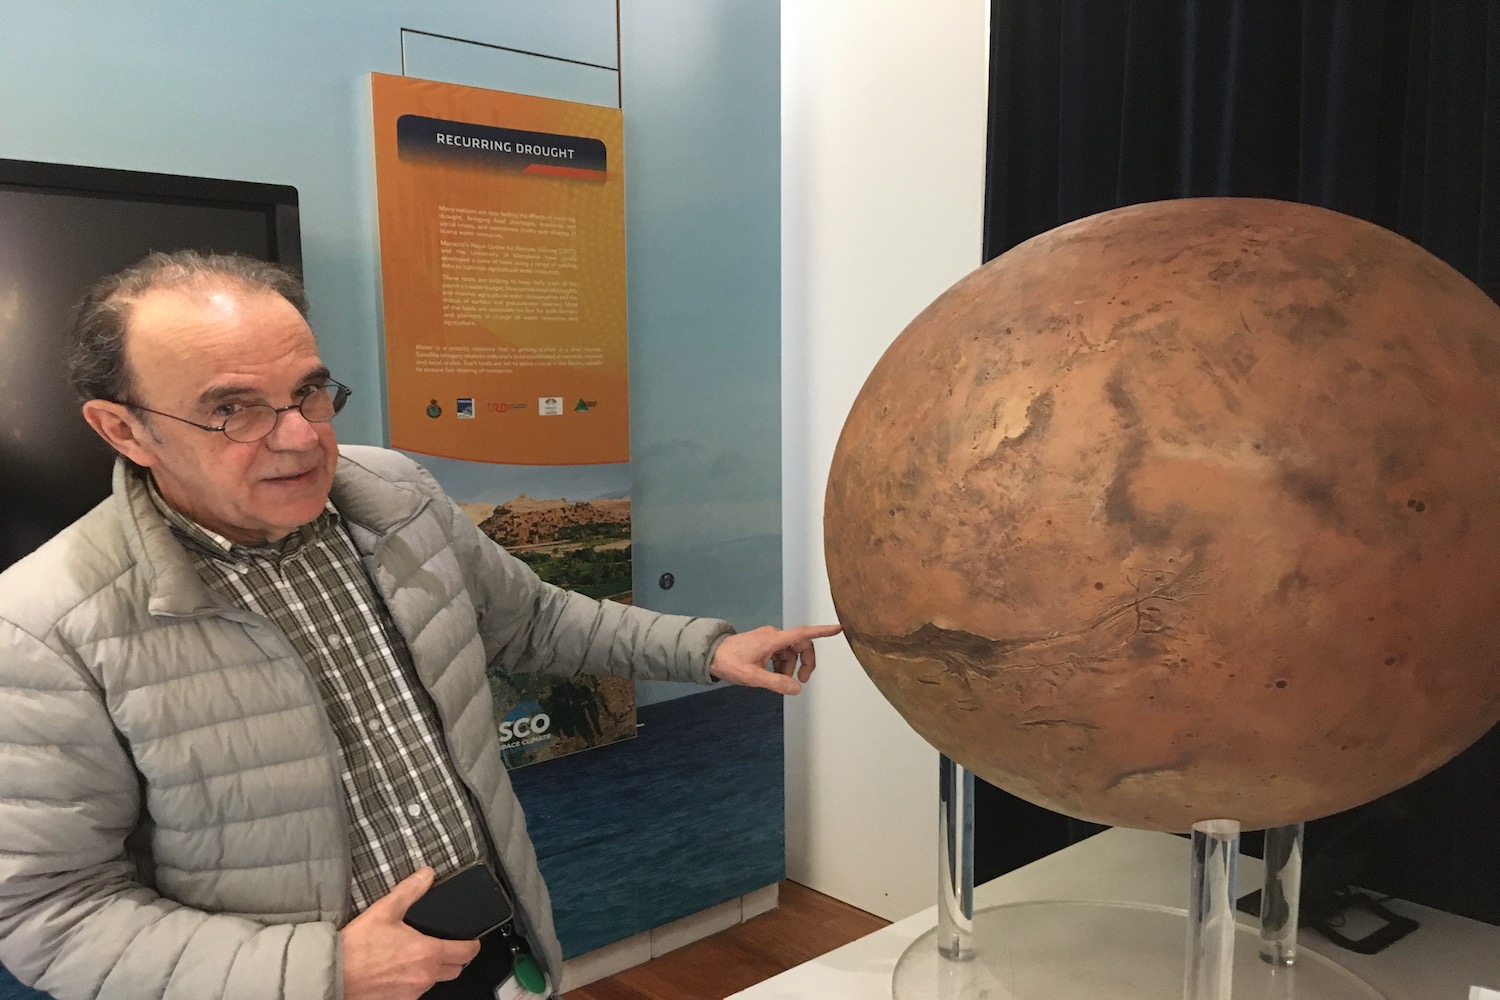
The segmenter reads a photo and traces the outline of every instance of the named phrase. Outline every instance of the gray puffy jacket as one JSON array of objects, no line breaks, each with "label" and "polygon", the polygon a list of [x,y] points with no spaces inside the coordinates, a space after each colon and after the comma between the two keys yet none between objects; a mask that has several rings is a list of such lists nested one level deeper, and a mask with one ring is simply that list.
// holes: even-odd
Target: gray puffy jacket
[{"label": "gray puffy jacket", "polygon": [[[77,998],[337,998],[342,993],[338,929],[351,917],[349,832],[336,743],[309,670],[271,621],[227,604],[204,585],[137,477],[117,466],[112,497],[0,577],[0,961],[22,980],[65,1000]],[[394,452],[345,446],[331,496],[409,647],[419,676],[438,709],[454,765],[481,807],[517,905],[519,922],[556,984],[562,967],[548,896],[500,755],[486,669],[622,675],[705,682],[712,648],[731,628],[718,620],[669,617],[552,588],[480,533],[423,469]]]}]

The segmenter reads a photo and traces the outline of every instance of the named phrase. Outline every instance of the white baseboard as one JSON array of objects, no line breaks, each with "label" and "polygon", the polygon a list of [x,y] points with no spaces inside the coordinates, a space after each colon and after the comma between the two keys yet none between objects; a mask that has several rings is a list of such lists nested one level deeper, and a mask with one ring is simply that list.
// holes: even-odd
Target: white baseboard
[{"label": "white baseboard", "polygon": [[564,964],[561,991],[565,993],[616,974],[774,909],[779,900],[779,882],[654,929],[566,960]]},{"label": "white baseboard", "polygon": [[748,920],[776,908],[779,902],[779,882],[749,893],[742,897],[743,911],[742,920]]}]

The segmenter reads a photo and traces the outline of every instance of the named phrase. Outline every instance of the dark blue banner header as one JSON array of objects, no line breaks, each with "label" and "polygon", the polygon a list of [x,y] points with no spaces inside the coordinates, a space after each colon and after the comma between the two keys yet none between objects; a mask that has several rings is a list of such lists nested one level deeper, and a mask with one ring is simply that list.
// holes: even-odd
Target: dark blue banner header
[{"label": "dark blue banner header", "polygon": [[401,115],[397,122],[397,149],[401,159],[435,159],[513,172],[522,172],[551,176],[603,179],[608,164],[605,143],[595,138],[531,132],[413,115]]}]

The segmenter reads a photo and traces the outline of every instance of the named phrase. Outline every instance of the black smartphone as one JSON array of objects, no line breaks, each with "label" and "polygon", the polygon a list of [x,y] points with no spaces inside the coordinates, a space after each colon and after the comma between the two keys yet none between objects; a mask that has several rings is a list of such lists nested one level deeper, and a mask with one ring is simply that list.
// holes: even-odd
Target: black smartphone
[{"label": "black smartphone", "polygon": [[483,863],[475,863],[434,884],[426,893],[408,908],[403,922],[416,930],[431,937],[452,940],[474,940],[502,926],[512,918],[513,908],[505,891],[493,872]]}]

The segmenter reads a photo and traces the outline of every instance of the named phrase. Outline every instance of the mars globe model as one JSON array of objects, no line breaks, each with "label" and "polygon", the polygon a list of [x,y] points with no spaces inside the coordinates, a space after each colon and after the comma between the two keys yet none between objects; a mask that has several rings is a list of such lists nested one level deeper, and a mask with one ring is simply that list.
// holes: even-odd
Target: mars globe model
[{"label": "mars globe model", "polygon": [[835,606],[856,656],[885,697],[927,741],[986,780],[1040,805],[1100,823],[1180,831],[1205,818],[1237,819],[1248,830],[1303,821],[1365,803],[1439,767],[1500,721],[1500,309],[1469,281],[1424,250],[1383,228],[1319,208],[1260,199],[1192,199],[1131,206],[1068,224],[1024,243],[961,280],[916,318],[881,358],[851,409],[834,457],[825,505],[825,548]]}]

